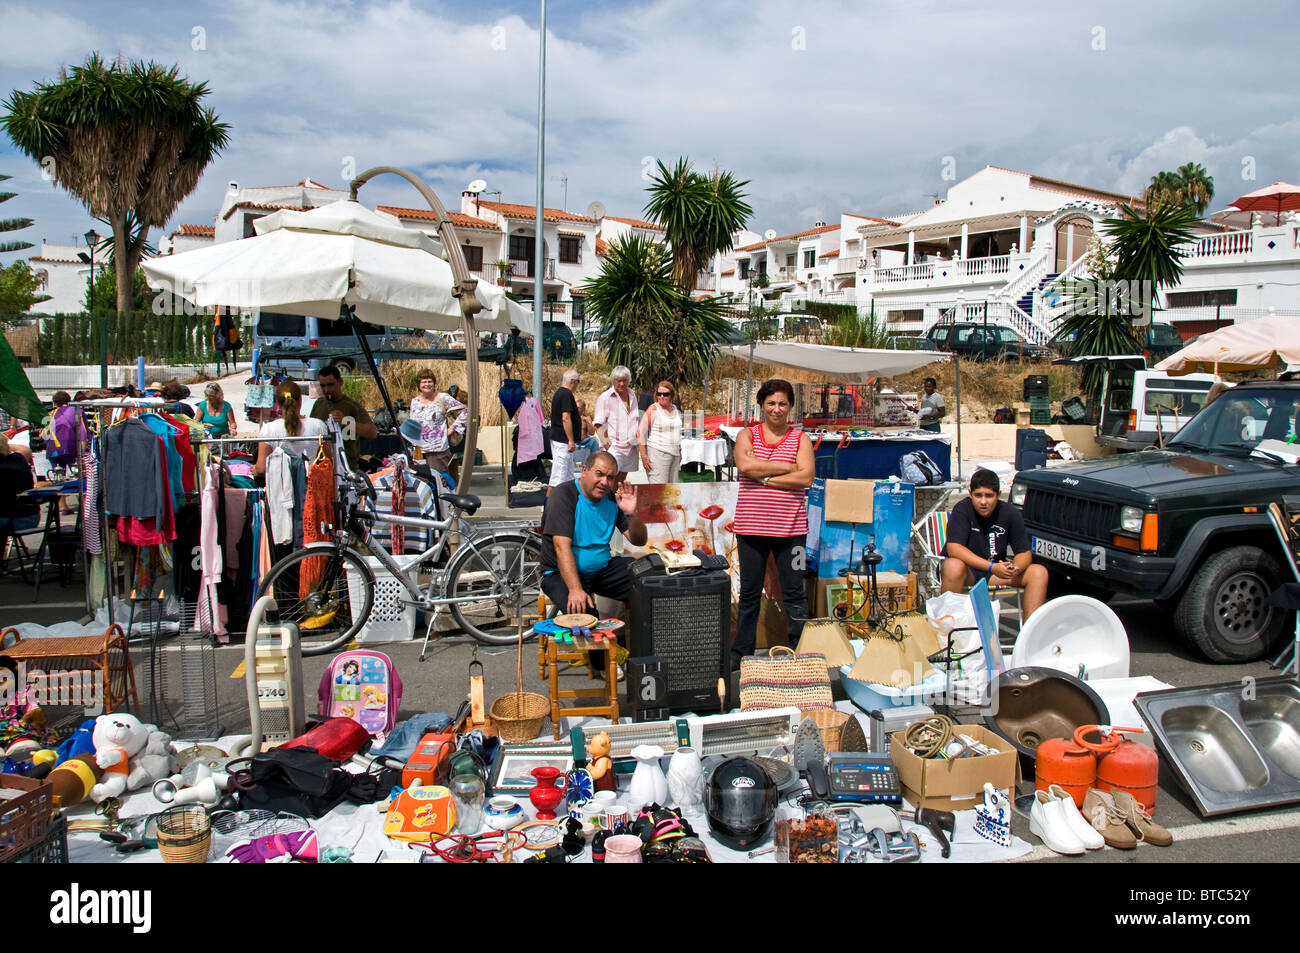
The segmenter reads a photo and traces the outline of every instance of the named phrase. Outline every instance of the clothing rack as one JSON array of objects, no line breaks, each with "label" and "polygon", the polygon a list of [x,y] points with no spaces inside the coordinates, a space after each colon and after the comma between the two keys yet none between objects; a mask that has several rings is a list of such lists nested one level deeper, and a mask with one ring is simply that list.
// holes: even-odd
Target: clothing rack
[{"label": "clothing rack", "polygon": [[334,442],[336,438],[334,433],[328,432],[323,435],[312,437],[297,436],[275,437],[262,437],[258,436],[248,437],[211,438],[191,439],[191,445],[215,445],[261,443],[279,443],[292,440],[299,441],[316,439]]}]

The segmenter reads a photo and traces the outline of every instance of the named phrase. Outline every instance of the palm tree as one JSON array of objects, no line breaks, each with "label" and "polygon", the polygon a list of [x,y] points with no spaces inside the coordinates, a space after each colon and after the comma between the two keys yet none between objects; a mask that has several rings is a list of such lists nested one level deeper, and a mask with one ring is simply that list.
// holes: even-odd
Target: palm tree
[{"label": "palm tree", "polygon": [[1214,195],[1213,179],[1199,163],[1189,162],[1179,168],[1176,172],[1162,171],[1153,176],[1144,194],[1144,202],[1148,207],[1160,204],[1187,205],[1194,208],[1198,215],[1203,214]]},{"label": "palm tree", "polygon": [[17,148],[49,169],[55,181],[84,204],[93,215],[110,223],[113,234],[113,259],[117,283],[117,308],[120,315],[130,311],[134,274],[145,249],[149,228],[164,226],[184,198],[195,188],[204,169],[229,142],[229,127],[201,102],[209,93],[206,83],[192,84],[173,67],[139,61],[107,63],[93,52],[82,65],[61,72],[56,83],[40,83],[30,91],[14,90],[5,104],[0,123]]},{"label": "palm tree", "polygon": [[[34,224],[34,220],[29,218],[13,218],[9,219],[0,219],[0,232],[10,232],[25,229]],[[33,247],[32,243],[24,241],[8,241],[0,243],[0,254],[24,250]],[[7,192],[0,192],[0,204],[16,197],[17,193]],[[10,180],[11,176],[0,174],[0,181]]]},{"label": "palm tree", "polygon": [[606,346],[611,363],[626,365],[632,372],[632,384],[643,389],[666,377],[682,385],[703,381],[714,347],[729,329],[724,307],[716,297],[697,302],[673,280],[674,259],[661,244],[641,235],[627,234],[612,242],[602,260],[601,272],[585,286],[588,316],[597,319],[606,335]]},{"label": "palm tree", "polygon": [[[1090,278],[1069,281],[1065,293],[1071,309],[1058,330],[1063,335],[1075,333],[1074,356],[1138,354],[1142,348],[1143,330],[1152,315],[1154,294],[1159,288],[1177,286],[1182,274],[1183,247],[1194,238],[1188,229],[1199,217],[1193,205],[1158,201],[1140,212],[1127,205],[1120,206],[1122,217],[1104,221],[1108,242],[1103,248],[1095,237],[1095,247],[1090,249]],[[1082,391],[1094,399],[1099,393],[1102,377],[1100,368],[1091,365],[1083,372]]]},{"label": "palm tree", "polygon": [[643,211],[649,219],[663,224],[666,239],[672,250],[672,279],[687,294],[694,288],[698,273],[707,268],[711,258],[716,254],[727,252],[733,247],[735,233],[745,226],[752,212],[742,190],[749,180],[738,181],[730,172],[716,169],[710,176],[695,172],[689,159],[681,156],[671,170],[660,160],[648,190],[651,196]]}]

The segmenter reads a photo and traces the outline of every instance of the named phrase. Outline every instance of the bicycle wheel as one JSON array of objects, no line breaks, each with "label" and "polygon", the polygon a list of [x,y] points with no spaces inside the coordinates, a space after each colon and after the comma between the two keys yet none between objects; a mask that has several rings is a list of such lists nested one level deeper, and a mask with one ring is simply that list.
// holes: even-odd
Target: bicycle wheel
[{"label": "bicycle wheel", "polygon": [[[370,614],[374,581],[373,572],[357,554],[347,549],[341,551],[332,543],[318,543],[293,552],[276,563],[261,580],[259,594],[275,596],[279,622],[297,625],[303,656],[314,656],[335,650],[355,637]],[[304,593],[300,587],[301,571],[308,559],[308,573],[319,572],[319,579]]]},{"label": "bicycle wheel", "polygon": [[483,643],[497,645],[515,643],[521,619],[526,630],[535,616],[541,577],[539,540],[530,534],[505,532],[473,541],[474,545],[463,545],[453,557],[448,567],[445,588],[446,595],[455,598],[476,597],[477,601],[451,604],[452,616],[463,630]]}]

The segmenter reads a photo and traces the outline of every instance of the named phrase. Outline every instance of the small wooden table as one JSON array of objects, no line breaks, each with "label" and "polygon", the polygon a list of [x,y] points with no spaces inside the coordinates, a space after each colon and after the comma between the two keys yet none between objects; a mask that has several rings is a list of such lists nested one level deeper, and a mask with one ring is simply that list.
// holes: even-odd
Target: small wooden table
[{"label": "small wooden table", "polygon": [[[133,668],[124,631],[116,624],[112,624],[103,636],[23,638],[4,649],[3,654],[27,665],[29,673],[39,668],[42,675],[79,670],[93,671],[100,684],[104,713],[125,709],[133,713],[140,712]],[[0,633],[0,645],[4,635],[15,630],[8,629]],[[52,705],[66,704],[59,701],[50,701]],[[53,674],[54,682],[58,682],[57,674]]]}]

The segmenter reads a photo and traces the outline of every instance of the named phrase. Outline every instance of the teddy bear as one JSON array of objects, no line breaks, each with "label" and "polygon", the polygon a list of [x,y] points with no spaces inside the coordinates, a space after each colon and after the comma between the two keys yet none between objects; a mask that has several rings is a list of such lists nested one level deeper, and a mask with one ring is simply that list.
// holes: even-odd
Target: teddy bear
[{"label": "teddy bear", "polygon": [[586,748],[589,761],[588,768],[595,783],[595,790],[617,790],[617,784],[613,770],[613,762],[609,756],[612,747],[611,740],[607,732],[602,731],[593,736],[588,742]]},{"label": "teddy bear", "polygon": [[151,725],[142,724],[137,717],[128,713],[114,713],[98,716],[93,731],[96,764],[105,771],[103,777],[92,789],[90,797],[96,803],[137,789],[169,776],[175,771],[175,760],[170,748],[170,736]]}]

